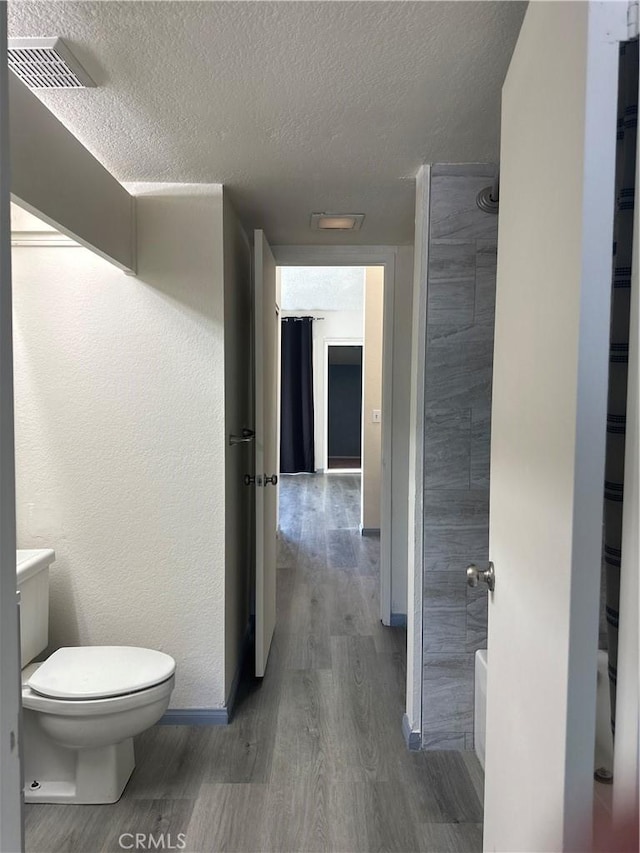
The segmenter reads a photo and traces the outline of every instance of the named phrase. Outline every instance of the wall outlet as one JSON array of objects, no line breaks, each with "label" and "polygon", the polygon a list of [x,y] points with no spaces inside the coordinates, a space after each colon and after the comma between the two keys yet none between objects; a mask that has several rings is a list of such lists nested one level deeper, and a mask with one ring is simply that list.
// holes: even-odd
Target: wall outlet
[{"label": "wall outlet", "polygon": [[375,423],[381,423],[381,410],[375,408],[372,412],[372,422]]}]

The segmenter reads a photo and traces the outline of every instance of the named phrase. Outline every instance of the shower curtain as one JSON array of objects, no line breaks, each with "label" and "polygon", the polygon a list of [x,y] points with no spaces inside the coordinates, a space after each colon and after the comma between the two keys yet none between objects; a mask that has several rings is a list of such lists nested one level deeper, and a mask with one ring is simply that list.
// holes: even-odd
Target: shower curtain
[{"label": "shower curtain", "polygon": [[616,182],[612,290],[606,465],[605,471],[603,569],[605,584],[605,606],[608,647],[612,731],[615,735],[618,628],[623,499],[630,297],[634,214],[638,93],[638,41],[621,45],[620,62],[617,138]]},{"label": "shower curtain", "polygon": [[312,317],[282,319],[281,366],[281,449],[280,472],[285,473],[315,472],[314,445],[313,355]]}]

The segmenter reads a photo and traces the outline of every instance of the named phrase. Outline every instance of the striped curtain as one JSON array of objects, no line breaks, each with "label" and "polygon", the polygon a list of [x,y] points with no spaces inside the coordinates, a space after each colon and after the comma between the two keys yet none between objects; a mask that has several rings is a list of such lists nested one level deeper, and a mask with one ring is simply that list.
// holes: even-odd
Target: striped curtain
[{"label": "striped curtain", "polygon": [[603,566],[610,683],[612,730],[615,735],[615,724],[618,630],[623,498],[630,297],[634,214],[634,201],[638,99],[638,41],[621,45],[617,138],[616,189],[614,232],[608,407],[606,465],[605,473]]}]

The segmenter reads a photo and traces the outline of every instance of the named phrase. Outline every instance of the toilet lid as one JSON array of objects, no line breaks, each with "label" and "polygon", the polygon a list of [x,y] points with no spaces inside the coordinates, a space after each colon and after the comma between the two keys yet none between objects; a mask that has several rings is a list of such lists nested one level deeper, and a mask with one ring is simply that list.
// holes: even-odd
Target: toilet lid
[{"label": "toilet lid", "polygon": [[125,646],[90,646],[86,647],[67,647],[57,650],[36,670],[27,683],[32,690],[46,697],[81,700],[114,697],[146,689],[167,680],[175,672],[175,661],[169,655],[150,649]]}]

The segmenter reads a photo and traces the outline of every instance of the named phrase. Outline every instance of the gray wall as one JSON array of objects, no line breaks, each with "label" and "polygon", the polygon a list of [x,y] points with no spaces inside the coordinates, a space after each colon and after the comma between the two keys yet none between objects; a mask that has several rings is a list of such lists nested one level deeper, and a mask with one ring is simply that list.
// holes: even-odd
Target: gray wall
[{"label": "gray wall", "polygon": [[477,192],[491,182],[494,166],[434,166],[432,169],[429,251],[425,385],[424,501],[423,748],[429,749],[471,749],[473,745],[474,652],[487,644],[487,589],[472,590],[466,586],[465,566],[471,561],[483,563],[488,559],[488,526],[490,423],[497,233],[497,216],[480,212],[475,203]]}]

